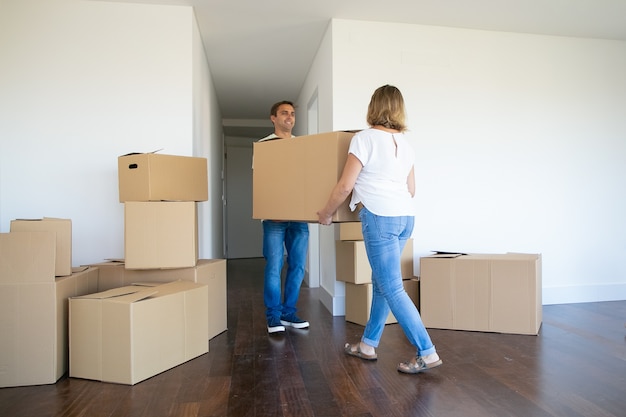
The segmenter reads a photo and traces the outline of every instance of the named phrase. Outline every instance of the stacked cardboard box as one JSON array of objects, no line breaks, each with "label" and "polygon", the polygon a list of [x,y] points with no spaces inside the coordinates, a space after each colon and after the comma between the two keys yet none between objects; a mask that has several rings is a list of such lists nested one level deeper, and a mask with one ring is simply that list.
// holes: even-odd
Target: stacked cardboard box
[{"label": "stacked cardboard box", "polygon": [[130,154],[118,157],[119,201],[125,204],[124,211],[125,264],[128,269],[175,268],[194,267],[198,259],[198,247],[197,202],[208,200],[207,159],[203,158],[167,155],[149,154]]},{"label": "stacked cardboard box", "polygon": [[95,264],[102,270],[98,286],[101,291],[137,283],[154,282],[162,283],[180,280],[208,285],[208,339],[226,330],[226,261],[222,259],[210,260],[198,258],[198,239],[197,202],[208,200],[207,160],[203,158],[167,155],[149,153],[122,155],[118,159],[119,200],[124,203],[124,262],[110,262]]},{"label": "stacked cardboard box", "polygon": [[64,219],[42,219],[38,220],[16,220],[11,223],[11,233],[0,233],[0,387],[53,384],[66,373],[68,368],[68,298],[97,291],[98,269],[91,267],[67,269],[71,262],[71,221]]},{"label": "stacked cardboard box", "polygon": [[31,231],[40,231],[51,232],[55,234],[56,247],[55,266],[55,276],[66,276],[72,274],[72,224],[70,219],[65,219],[45,217],[41,219],[22,219],[12,220],[10,224],[10,232]]},{"label": "stacked cardboard box", "polygon": [[436,255],[420,258],[420,267],[421,316],[426,327],[449,329],[537,335],[542,322],[541,271],[541,254],[526,254],[508,253],[506,254],[456,254]]},{"label": "stacked cardboard box", "polygon": [[[338,225],[336,244],[336,276],[338,280],[346,283],[346,321],[358,324],[365,325],[369,319],[373,290],[371,280],[372,271],[368,260],[362,235],[360,222],[345,222]],[[413,272],[413,241],[409,238],[401,255],[401,270],[405,289],[417,307],[419,306],[419,283]],[[396,319],[390,311],[386,324],[398,323]]]}]

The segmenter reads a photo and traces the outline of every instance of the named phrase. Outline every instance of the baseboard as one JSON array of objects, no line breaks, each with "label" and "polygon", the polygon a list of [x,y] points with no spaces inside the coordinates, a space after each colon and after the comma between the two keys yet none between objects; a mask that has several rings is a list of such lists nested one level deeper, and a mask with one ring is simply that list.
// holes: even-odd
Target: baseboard
[{"label": "baseboard", "polygon": [[334,296],[329,293],[323,286],[320,286],[320,292],[319,290],[320,297],[320,301],[329,312],[334,316],[345,316],[345,295],[341,296]]},{"label": "baseboard", "polygon": [[542,294],[542,305],[578,303],[592,302],[613,301],[626,300],[626,283],[620,283],[616,284],[566,286],[552,287],[544,287]]}]

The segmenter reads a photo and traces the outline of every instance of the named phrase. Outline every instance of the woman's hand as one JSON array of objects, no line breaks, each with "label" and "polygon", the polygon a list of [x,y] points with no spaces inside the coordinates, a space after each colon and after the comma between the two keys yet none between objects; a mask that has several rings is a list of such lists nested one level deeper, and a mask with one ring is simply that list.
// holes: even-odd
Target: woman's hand
[{"label": "woman's hand", "polygon": [[321,210],[317,212],[318,218],[319,223],[323,225],[328,225],[332,224],[332,214],[330,215],[325,214],[323,210]]},{"label": "woman's hand", "polygon": [[349,153],[341,176],[338,182],[333,189],[326,206],[317,212],[319,224],[330,225],[332,222],[332,217],[339,207],[346,199],[353,189],[357,178],[362,168],[362,165],[359,159],[353,154]]}]

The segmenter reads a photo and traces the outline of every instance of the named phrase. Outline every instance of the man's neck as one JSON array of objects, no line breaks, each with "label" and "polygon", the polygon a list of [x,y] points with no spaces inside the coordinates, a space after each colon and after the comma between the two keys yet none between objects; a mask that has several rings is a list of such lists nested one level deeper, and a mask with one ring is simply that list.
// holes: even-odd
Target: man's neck
[{"label": "man's neck", "polygon": [[280,138],[291,138],[292,136],[291,131],[289,131],[275,130],[274,134]]}]

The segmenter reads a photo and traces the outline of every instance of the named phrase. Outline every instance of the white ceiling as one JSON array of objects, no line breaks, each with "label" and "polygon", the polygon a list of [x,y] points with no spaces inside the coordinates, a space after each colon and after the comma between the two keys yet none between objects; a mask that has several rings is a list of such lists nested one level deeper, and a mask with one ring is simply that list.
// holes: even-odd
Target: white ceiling
[{"label": "white ceiling", "polygon": [[269,108],[275,101],[286,99],[295,101],[322,37],[331,18],[405,23],[562,36],[610,39],[626,41],[626,0],[311,0],[112,0],[122,2],[193,6],[207,55],[227,135],[259,137],[258,124],[267,125]]}]

